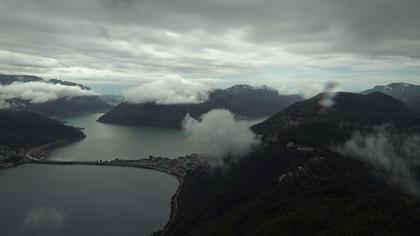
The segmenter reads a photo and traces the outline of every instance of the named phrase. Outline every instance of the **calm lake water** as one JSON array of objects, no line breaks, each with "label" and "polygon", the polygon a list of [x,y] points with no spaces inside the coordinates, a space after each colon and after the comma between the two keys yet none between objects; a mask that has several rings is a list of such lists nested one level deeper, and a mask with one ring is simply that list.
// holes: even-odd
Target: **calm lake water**
[{"label": "calm lake water", "polygon": [[189,145],[186,134],[180,130],[176,130],[152,127],[134,127],[118,125],[103,124],[95,121],[103,114],[91,114],[89,115],[81,116],[64,119],[68,124],[84,128],[87,137],[82,140],[61,148],[54,149],[48,156],[49,159],[60,160],[111,160],[117,158],[123,159],[142,158],[146,158],[150,155],[170,157],[175,158],[182,155],[193,153],[195,150]]},{"label": "calm lake water", "polygon": [[[148,236],[154,231],[161,229],[169,219],[171,196],[175,193],[178,183],[174,177],[151,170],[117,167],[70,166],[35,165],[35,164],[20,166],[16,168],[0,171],[0,198],[2,202],[0,212],[0,235],[10,236],[15,235],[47,236],[51,235],[78,236],[102,236],[129,235]],[[68,124],[84,128],[88,138],[69,145],[55,149],[49,153],[48,158],[58,160],[103,160],[141,158],[151,155],[175,158],[179,156],[196,152],[189,144],[187,135],[181,130],[175,130],[159,128],[133,127],[104,124],[95,121],[102,114],[93,114],[65,119]],[[246,121],[251,125],[262,120]]]},{"label": "calm lake water", "polygon": [[[180,156],[197,152],[189,143],[187,135],[181,130],[177,130],[152,127],[134,127],[118,125],[104,124],[95,121],[103,114],[90,114],[88,115],[68,118],[63,120],[67,122],[67,124],[82,127],[87,137],[82,140],[63,147],[57,148],[51,151],[48,156],[49,159],[60,160],[112,160],[116,158],[123,159],[142,158],[146,158],[150,155],[157,156],[163,156],[171,158],[175,158]],[[250,126],[263,120],[264,119],[247,120]]]},{"label": "calm lake water", "polygon": [[170,209],[170,198],[175,192],[178,185],[177,181],[174,177],[154,171],[134,168],[81,166],[62,166],[40,165],[31,164],[0,171],[0,194],[1,198],[0,223],[0,235],[17,235],[46,236],[50,235],[81,236],[149,235],[154,231],[161,229],[169,219]]}]

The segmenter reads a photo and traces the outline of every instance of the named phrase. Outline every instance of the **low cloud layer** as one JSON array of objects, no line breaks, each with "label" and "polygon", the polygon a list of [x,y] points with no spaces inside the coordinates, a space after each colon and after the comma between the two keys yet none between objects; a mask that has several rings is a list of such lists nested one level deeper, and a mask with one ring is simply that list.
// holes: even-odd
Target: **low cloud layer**
[{"label": "low cloud layer", "polygon": [[420,69],[420,13],[420,1],[414,0],[226,0],[207,1],[203,0],[182,0],[172,1],[162,0],[146,1],[124,0],[35,0],[1,0],[0,17],[0,70],[4,73],[19,73],[36,74],[49,78],[77,79],[84,84],[105,83],[112,88],[118,82],[128,85],[174,73],[190,78],[216,78],[229,85],[247,78],[251,81],[274,86],[288,85],[292,90],[300,85],[322,83],[327,80],[340,79],[342,84],[354,90],[363,90],[379,83],[383,84],[398,80],[417,82]]},{"label": "low cloud layer", "polygon": [[16,83],[16,82],[9,85],[0,85],[0,108],[8,108],[14,105],[10,103],[6,100],[15,99],[20,99],[28,101],[32,103],[43,103],[65,97],[90,96],[98,95],[95,92],[81,89],[80,87],[74,86],[67,86],[59,84],[54,84],[42,82],[38,82]]},{"label": "low cloud layer", "polygon": [[366,134],[359,132],[354,133],[351,139],[347,141],[344,145],[336,149],[339,153],[356,158],[370,164],[378,171],[383,174],[386,180],[390,183],[400,188],[409,194],[416,196],[420,196],[420,186],[416,178],[416,175],[413,169],[420,164],[418,157],[420,156],[420,136],[416,135],[400,134],[396,134],[390,130],[388,124],[375,128],[373,132]]},{"label": "low cloud layer", "polygon": [[42,207],[37,207],[30,210],[26,213],[25,217],[18,230],[18,234],[30,234],[41,235],[41,233],[44,235],[57,235],[58,231],[63,227],[66,221],[67,217],[67,213],[61,210],[48,206],[40,206]]},{"label": "low cloud layer", "polygon": [[184,130],[189,136],[190,143],[205,156],[209,158],[211,164],[216,165],[224,164],[224,158],[229,157],[238,158],[250,152],[253,146],[259,144],[260,140],[251,130],[246,122],[237,121],[232,113],[227,110],[222,109],[218,110],[213,110],[204,115],[198,120],[195,119],[187,115],[184,120],[183,125]]},{"label": "low cloud layer", "polygon": [[171,104],[193,104],[202,103],[207,100],[210,89],[209,87],[203,84],[181,78],[178,76],[167,77],[167,78],[143,84],[143,85],[127,90],[123,94],[127,102],[139,104],[142,103]]}]

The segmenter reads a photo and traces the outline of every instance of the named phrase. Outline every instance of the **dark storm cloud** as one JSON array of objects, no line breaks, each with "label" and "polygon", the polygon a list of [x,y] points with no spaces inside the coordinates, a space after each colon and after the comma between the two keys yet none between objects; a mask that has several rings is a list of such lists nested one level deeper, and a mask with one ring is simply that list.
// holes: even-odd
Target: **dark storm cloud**
[{"label": "dark storm cloud", "polygon": [[167,74],[178,74],[190,77],[217,77],[251,72],[270,65],[334,67],[343,61],[352,65],[365,64],[366,60],[386,61],[382,66],[387,66],[389,57],[395,57],[397,63],[401,57],[413,59],[417,67],[420,53],[420,2],[415,0],[216,0],[156,0],[152,1],[138,0],[31,0],[0,0],[0,71],[13,73],[31,71],[49,76],[64,75],[71,77],[131,77],[138,76],[151,79]]}]

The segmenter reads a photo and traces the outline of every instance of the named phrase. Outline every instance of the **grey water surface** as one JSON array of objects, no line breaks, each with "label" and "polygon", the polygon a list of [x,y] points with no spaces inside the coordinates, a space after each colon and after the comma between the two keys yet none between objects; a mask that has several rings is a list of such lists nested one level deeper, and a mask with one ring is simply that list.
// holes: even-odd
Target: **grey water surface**
[{"label": "grey water surface", "polygon": [[66,166],[28,164],[19,167],[0,171],[0,193],[1,199],[0,222],[0,235],[17,235],[46,236],[50,235],[81,236],[149,235],[153,232],[162,228],[169,219],[170,211],[170,198],[175,193],[178,183],[176,179],[169,175],[150,170],[125,167]]},{"label": "grey water surface", "polygon": [[[46,236],[50,235],[81,236],[149,235],[153,232],[162,228],[169,219],[170,211],[170,200],[178,185],[177,179],[172,176],[154,171],[128,167],[66,166],[28,164],[0,172],[0,194],[1,198],[0,223],[0,235],[17,235]],[[87,138],[65,146],[56,148],[50,152],[47,158],[57,160],[111,160],[116,158],[125,159],[144,158],[150,155],[174,158],[197,151],[189,144],[187,135],[181,130],[176,130],[152,127],[134,127],[97,123],[97,118],[102,114],[91,114],[63,119],[68,124],[84,128]],[[246,121],[251,125],[263,119]]]},{"label": "grey water surface", "polygon": [[100,123],[95,121],[103,114],[90,114],[82,116],[72,117],[64,119],[68,125],[71,125],[84,128],[84,132],[88,136],[82,140],[63,147],[57,148],[51,151],[48,156],[49,159],[60,160],[112,160],[116,158],[122,159],[145,158],[149,157],[149,155],[162,156],[173,158],[183,155],[190,154],[196,151],[189,143],[187,135],[182,130],[178,130],[152,127],[135,127]]}]

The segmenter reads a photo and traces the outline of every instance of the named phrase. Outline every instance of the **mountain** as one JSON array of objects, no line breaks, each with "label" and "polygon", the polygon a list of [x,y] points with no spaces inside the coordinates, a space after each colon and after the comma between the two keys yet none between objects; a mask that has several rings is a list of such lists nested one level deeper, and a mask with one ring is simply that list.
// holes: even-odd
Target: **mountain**
[{"label": "mountain", "polygon": [[115,106],[116,106],[122,102],[124,101],[124,97],[121,95],[100,95],[100,99],[106,103],[114,107]]},{"label": "mountain", "polygon": [[277,91],[266,87],[253,87],[246,85],[237,85],[226,89],[220,89],[212,91],[209,95],[209,99],[205,102],[200,104],[184,104],[164,105],[152,103],[140,104],[122,103],[115,107],[110,111],[98,119],[99,122],[117,124],[145,126],[157,126],[171,128],[180,128],[183,120],[188,113],[193,117],[197,118],[211,110],[223,108],[229,110],[242,118],[265,117],[277,112],[291,104],[302,99],[299,95],[279,95]]},{"label": "mountain", "polygon": [[368,94],[374,92],[380,92],[393,97],[405,103],[415,110],[419,112],[420,112],[420,85],[416,85],[404,83],[392,83],[385,86],[376,86],[373,88],[362,92],[362,94]]},{"label": "mountain", "polygon": [[6,146],[13,149],[26,148],[32,147],[49,143],[59,140],[63,140],[74,141],[86,137],[80,129],[70,126],[65,125],[57,121],[40,115],[35,113],[23,111],[8,111],[0,110],[0,145]]},{"label": "mountain", "polygon": [[21,100],[13,100],[14,105],[13,110],[17,110],[30,111],[42,114],[51,117],[57,117],[78,115],[83,114],[90,113],[103,112],[109,110],[110,106],[103,101],[97,96],[83,96],[85,97],[77,96],[79,97],[65,98],[60,98],[55,100],[49,101],[42,103],[30,103],[29,101]]},{"label": "mountain", "polygon": [[44,82],[54,84],[59,84],[67,86],[76,86],[84,90],[91,90],[91,88],[80,84],[68,81],[58,80],[60,79],[54,79],[46,80],[40,77],[29,75],[10,75],[0,74],[0,84],[3,85],[9,85],[15,82],[23,83],[32,82]]},{"label": "mountain", "polygon": [[409,106],[418,112],[420,112],[420,93],[414,96],[409,100],[406,102],[408,106]]},{"label": "mountain", "polygon": [[10,75],[0,74],[0,84],[3,85],[8,85],[13,83],[16,82],[24,83],[29,82],[42,82],[46,81],[42,78],[36,76],[26,75]]},{"label": "mountain", "polygon": [[[74,115],[87,113],[104,112],[109,110],[111,106],[100,99],[99,96],[79,96],[75,97],[67,97],[49,101],[42,103],[32,103],[26,100],[20,99],[10,99],[7,101],[13,105],[13,110],[20,110],[36,112],[47,116],[54,117]],[[78,87],[83,90],[92,90],[89,87],[79,84],[67,81],[56,79],[46,80],[40,77],[25,75],[0,75],[0,85],[9,85],[15,82],[25,83],[30,82],[41,82],[53,84],[60,84],[66,86],[73,86]]]},{"label": "mountain", "polygon": [[401,102],[389,96],[382,93],[376,92],[365,95],[359,94],[340,92],[334,97],[335,105],[328,109],[320,105],[320,101],[324,98],[325,94],[320,94],[310,99],[296,103],[269,118],[265,122],[255,125],[253,129],[256,133],[263,134],[263,139],[279,142],[284,142],[287,140],[297,141],[305,145],[311,145],[315,146],[324,145],[329,145],[331,141],[336,142],[348,139],[353,130],[360,130],[377,125],[391,122],[397,127],[406,129],[417,126],[420,121],[420,115]]},{"label": "mountain", "polygon": [[418,132],[420,125],[420,115],[392,97],[379,93],[364,95],[348,93],[339,93],[334,97],[335,105],[329,109],[319,105],[326,94],[321,94],[307,100],[299,102],[285,109],[252,128],[262,136],[263,143],[251,153],[237,162],[232,163],[228,166],[210,169],[204,167],[188,171],[179,192],[175,217],[163,231],[154,233],[161,236],[226,235],[242,235],[247,236],[270,235],[420,235],[420,206],[418,200],[411,196],[402,193],[384,181],[372,166],[364,162],[339,154],[331,149],[331,145],[344,143],[355,130],[370,130],[372,126],[393,123],[395,130],[403,132]]},{"label": "mountain", "polygon": [[52,79],[48,80],[48,83],[57,84],[59,84],[67,86],[76,86],[84,90],[91,90],[91,88],[83,85],[81,84],[76,83],[67,81],[65,81],[57,79]]}]

